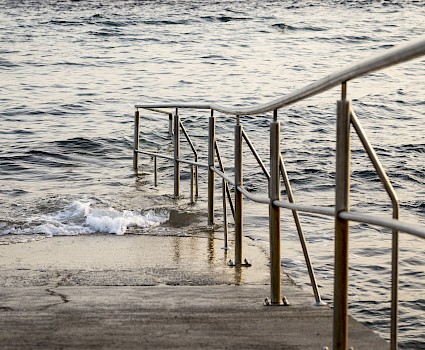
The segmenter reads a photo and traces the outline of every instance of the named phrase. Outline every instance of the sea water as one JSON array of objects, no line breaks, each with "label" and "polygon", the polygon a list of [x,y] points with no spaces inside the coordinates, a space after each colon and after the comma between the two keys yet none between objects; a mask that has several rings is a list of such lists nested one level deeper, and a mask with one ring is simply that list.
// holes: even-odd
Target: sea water
[{"label": "sea water", "polygon": [[[134,104],[178,101],[204,103],[213,102],[228,106],[253,106],[287,94],[347,65],[424,34],[425,3],[420,1],[141,1],[0,1],[0,244],[15,244],[59,235],[102,234],[209,234],[205,224],[206,174],[200,169],[200,196],[195,206],[189,203],[189,169],[182,166],[182,198],[173,199],[172,164],[159,159],[159,187],[153,185],[153,160],[142,156],[140,173],[136,175],[132,169],[132,145]],[[348,95],[400,198],[402,220],[425,225],[425,204],[424,59],[417,59],[348,83]],[[282,150],[297,202],[328,206],[334,203],[335,147],[335,108],[341,92],[333,90],[281,110],[278,115],[282,125]],[[385,337],[389,337],[391,236],[389,230],[353,223],[350,244],[350,313]],[[424,241],[400,234],[400,344],[405,349],[424,349],[425,300],[423,296],[425,272]],[[391,216],[389,201],[358,140],[353,134],[352,163],[352,208],[364,212]],[[302,222],[321,292],[326,301],[332,303],[333,279],[333,224],[331,219],[313,215],[301,215]],[[310,287],[291,213],[282,210],[283,267],[298,283]],[[172,146],[168,133],[168,117],[142,111],[142,148],[172,154]],[[268,238],[267,207],[245,202],[244,234],[266,248]],[[199,151],[200,162],[206,162],[208,111],[181,111],[181,118]],[[268,131],[270,115],[241,118],[245,130],[268,166]],[[217,137],[226,170],[233,172],[233,117],[217,114]],[[259,195],[267,193],[267,182],[245,146],[244,161],[245,187]],[[196,223],[196,229],[165,227],[164,223],[182,214],[185,221]],[[216,236],[221,235],[220,184],[217,180]],[[192,157],[184,141],[181,149],[186,157]]]}]

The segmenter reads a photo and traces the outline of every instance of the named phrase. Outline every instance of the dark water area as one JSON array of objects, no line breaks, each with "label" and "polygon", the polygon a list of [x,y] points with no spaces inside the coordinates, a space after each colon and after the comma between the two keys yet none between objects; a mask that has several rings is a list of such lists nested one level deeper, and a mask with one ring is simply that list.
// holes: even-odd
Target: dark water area
[{"label": "dark water area", "polygon": [[[0,1],[0,244],[13,244],[57,235],[147,233],[155,225],[155,234],[205,234],[198,218],[205,218],[206,172],[200,171],[200,198],[194,206],[189,204],[189,169],[182,167],[182,199],[172,199],[172,163],[159,161],[160,187],[153,185],[153,159],[142,157],[140,175],[135,175],[132,169],[133,122],[134,104],[178,101],[204,103],[213,102],[228,106],[253,106],[287,94],[352,63],[424,34],[424,1],[89,1]],[[417,59],[358,79],[348,84],[348,95],[400,198],[402,220],[425,225],[424,59]],[[296,199],[299,203],[332,206],[334,201],[335,149],[335,107],[341,93],[335,89],[279,111],[282,124],[282,151]],[[350,245],[350,313],[385,338],[389,336],[391,233],[387,230],[353,223]],[[424,242],[405,234],[400,235],[400,347],[404,349],[425,349],[425,305],[423,295],[425,276]],[[352,158],[352,208],[363,212],[391,215],[390,203],[357,138],[353,135]],[[302,221],[321,292],[326,302],[331,302],[333,290],[333,220],[313,215],[302,215]],[[310,288],[291,212],[282,211],[282,265],[296,282]],[[154,113],[143,112],[141,138],[144,149],[172,153],[172,145],[168,136],[168,119]],[[268,238],[267,207],[245,202],[245,234],[266,247]],[[209,112],[181,111],[182,119],[200,153],[200,160],[205,162]],[[241,117],[245,130],[268,166],[268,129],[271,116]],[[233,117],[217,114],[217,137],[226,170],[233,172]],[[267,192],[267,184],[255,160],[246,148],[244,181],[246,188],[260,195]],[[167,224],[175,210],[186,212],[193,225],[189,227]],[[216,204],[217,236],[221,235],[222,212]],[[183,141],[182,152],[190,158],[189,146]],[[217,204],[221,201],[219,183],[217,183]]]}]

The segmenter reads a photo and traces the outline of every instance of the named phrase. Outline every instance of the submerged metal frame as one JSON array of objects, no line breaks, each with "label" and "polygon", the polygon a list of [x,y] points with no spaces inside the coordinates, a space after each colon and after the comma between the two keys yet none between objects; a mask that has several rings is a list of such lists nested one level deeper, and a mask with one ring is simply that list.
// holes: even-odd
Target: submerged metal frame
[{"label": "submerged metal frame", "polygon": [[[255,202],[269,205],[270,258],[271,262],[271,305],[282,305],[280,269],[280,207],[292,210],[298,230],[299,222],[297,211],[335,217],[335,258],[333,349],[348,349],[348,260],[349,222],[354,221],[392,229],[391,333],[390,338],[390,349],[398,349],[397,338],[398,276],[398,248],[399,230],[420,238],[425,238],[425,228],[421,226],[399,221],[399,202],[394,190],[347,97],[347,82],[358,77],[425,55],[425,35],[417,40],[393,48],[373,57],[354,64],[282,97],[265,104],[250,108],[231,108],[213,104],[164,103],[135,105],[133,164],[135,170],[139,170],[139,153],[154,157],[154,166],[156,174],[156,157],[174,161],[174,194],[179,197],[180,189],[180,163],[190,164],[191,168],[191,183],[193,179],[193,166],[208,169],[208,226],[214,226],[214,173],[222,178],[223,209],[225,217],[225,234],[227,238],[226,184],[234,185],[235,196],[235,263],[242,266],[243,206],[242,196]],[[293,198],[280,150],[280,126],[277,113],[279,109],[328,90],[339,85],[341,86],[341,99],[337,104],[337,129],[335,199],[335,208],[295,204]],[[392,219],[378,216],[351,212],[349,207],[350,189],[350,133],[351,125],[357,134],[391,200],[393,211]],[[180,159],[179,117],[178,108],[183,109],[198,109],[211,111],[208,142],[208,164],[199,163],[196,156],[195,161]],[[168,115],[170,121],[169,132],[174,138],[174,157],[142,150],[140,146],[140,118],[139,108]],[[234,180],[224,172],[222,164],[219,169],[215,168],[215,154],[216,144],[214,111],[236,116],[234,152],[235,172]],[[270,127],[270,174],[268,174],[261,160],[243,130],[240,120],[241,115],[258,115],[273,112],[273,117]],[[253,195],[243,187],[242,138],[246,141],[267,177],[269,182],[269,197],[262,197]],[[283,176],[288,195],[289,203],[280,199],[281,174]],[[311,267],[308,254],[304,253],[307,265]],[[315,290],[316,301],[320,299],[320,294]],[[304,243],[299,229],[300,239],[304,249]],[[170,108],[175,110],[174,116]]]}]

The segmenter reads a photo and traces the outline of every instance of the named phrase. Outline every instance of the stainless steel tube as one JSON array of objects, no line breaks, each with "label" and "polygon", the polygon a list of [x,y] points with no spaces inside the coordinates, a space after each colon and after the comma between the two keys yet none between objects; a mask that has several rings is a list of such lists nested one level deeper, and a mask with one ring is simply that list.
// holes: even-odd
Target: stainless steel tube
[{"label": "stainless steel tube", "polygon": [[[392,274],[391,285],[392,289],[391,294],[391,329],[390,338],[391,350],[398,350],[398,301],[399,269],[398,261],[399,259],[399,234],[398,230],[393,229],[392,232]],[[398,202],[396,206],[397,207],[393,207],[393,218],[399,220],[399,207]]]},{"label": "stainless steel tube", "polygon": [[157,158],[158,157],[154,156],[154,186],[157,187],[158,185],[158,180],[157,163]]},{"label": "stainless steel tube", "polygon": [[240,124],[240,120],[239,116],[236,117],[235,134],[235,142],[234,146],[235,152],[235,156],[234,160],[235,164],[235,244],[235,262],[236,266],[240,266],[242,262],[242,247],[243,225],[243,198],[242,194],[237,187],[243,185],[243,166],[242,161],[243,157],[242,146],[242,127]]},{"label": "stainless steel tube", "polygon": [[[198,161],[198,153],[184,125],[181,121],[180,123],[180,127],[183,132],[183,133],[191,148],[194,155],[195,162],[197,163]],[[196,192],[196,196],[197,198],[199,194],[198,185],[198,168],[195,164],[195,174]]]},{"label": "stainless steel tube", "polygon": [[214,112],[215,111],[211,110],[211,114],[209,119],[208,148],[208,226],[214,226],[214,171],[211,169],[214,168],[215,158],[215,150],[214,146],[216,137],[215,136],[215,121]]},{"label": "stainless steel tube", "polygon": [[[195,194],[196,200],[199,196],[199,188],[198,171],[198,167],[196,164],[195,169]],[[196,162],[198,162],[198,156],[196,156],[195,159]]]},{"label": "stainless steel tube", "polygon": [[193,205],[194,201],[194,165],[191,164],[190,167],[190,196],[191,202]]},{"label": "stainless steel tube", "polygon": [[[379,177],[385,188],[391,200],[393,209],[393,218],[399,220],[399,201],[395,191],[375,151],[369,141],[352,107],[350,111],[351,122],[365,149],[377,172]],[[398,270],[399,240],[399,231],[393,228],[392,233],[392,273],[391,306],[391,321],[390,344],[391,350],[396,350],[398,347],[398,281],[399,277]]]},{"label": "stainless steel tube", "polygon": [[334,306],[333,329],[333,349],[348,349],[348,254],[349,232],[349,221],[344,219],[339,218],[338,214],[342,211],[349,211],[350,183],[350,113],[349,115],[350,102],[345,100],[338,101],[337,108],[337,123],[336,166],[335,231],[335,259],[334,282]]},{"label": "stainless steel tube", "polygon": [[176,108],[174,118],[174,197],[178,197],[180,193],[180,165],[179,161],[180,155],[180,119],[178,113],[178,108]]},{"label": "stainless steel tube", "polygon": [[[235,214],[234,207],[231,195],[228,184],[229,183],[233,183],[233,181],[231,182],[229,182],[229,179],[226,179],[225,188],[226,186],[226,192],[229,203],[231,210],[233,218],[235,217]],[[221,159],[221,156],[219,148],[217,142],[215,142],[215,150],[217,158],[219,164],[220,170],[223,173],[225,173],[225,171],[223,163]],[[220,173],[219,176],[221,176]]]},{"label": "stainless steel tube", "polygon": [[280,240],[281,227],[280,216],[280,207],[273,204],[273,200],[280,200],[280,174],[279,170],[280,162],[280,125],[277,119],[277,110],[275,110],[270,127],[270,172],[269,193],[270,197],[269,216],[270,255],[271,288],[271,305],[282,305],[281,282],[281,263]]},{"label": "stainless steel tube", "polygon": [[222,191],[223,211],[223,217],[224,237],[224,245],[223,249],[227,250],[229,249],[228,244],[228,226],[227,213],[227,209],[226,194],[227,184],[225,180],[223,178],[222,183]]},{"label": "stainless steel tube", "polygon": [[256,159],[263,172],[267,178],[267,180],[270,180],[270,175],[265,165],[254,146],[248,136],[244,130],[243,132],[243,136],[245,141],[250,149],[252,153]]},{"label": "stainless steel tube", "polygon": [[[303,252],[306,264],[314,294],[316,301],[316,305],[326,305],[322,302],[319,290],[317,284],[314,271],[309,254],[304,234],[302,228],[300,219],[297,211],[292,209],[292,212],[296,226],[300,242]],[[280,171],[283,177],[284,182],[288,199],[290,203],[294,203],[294,198],[288,175],[286,169],[282,155],[280,153]]]},{"label": "stainless steel tube", "polygon": [[169,133],[171,139],[173,135],[173,114],[171,113],[167,114],[169,115]]},{"label": "stainless steel tube", "polygon": [[134,127],[134,142],[133,163],[133,167],[136,171],[138,170],[139,162],[139,156],[140,138],[139,140],[140,132],[140,114],[139,110],[135,110]]}]

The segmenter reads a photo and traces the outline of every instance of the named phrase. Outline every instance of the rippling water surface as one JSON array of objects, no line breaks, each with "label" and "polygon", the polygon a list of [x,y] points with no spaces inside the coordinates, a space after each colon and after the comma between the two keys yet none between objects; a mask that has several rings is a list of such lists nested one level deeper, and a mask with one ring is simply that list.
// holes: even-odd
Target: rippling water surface
[{"label": "rippling water surface", "polygon": [[[182,182],[184,197],[178,200],[172,198],[172,164],[159,161],[161,187],[153,187],[152,159],[142,158],[142,174],[136,176],[132,170],[133,104],[159,102],[215,102],[225,105],[252,106],[286,94],[353,62],[424,34],[424,1],[132,1],[0,1],[0,201],[0,244],[9,244],[58,235],[105,233],[143,233],[169,219],[170,211],[176,209],[199,215],[205,212],[205,173],[200,171],[200,199],[194,207],[188,204],[188,181]],[[405,220],[425,225],[425,203],[424,60],[419,59],[372,74],[348,84],[348,92],[355,109],[387,171],[401,200],[401,216]],[[333,205],[335,134],[335,104],[340,92],[336,89],[280,111],[279,117],[282,122],[282,149],[297,201],[322,205]],[[353,224],[351,239],[350,297],[352,314],[385,337],[389,337],[390,276],[391,238],[388,230]],[[400,257],[400,343],[406,349],[425,349],[425,301],[423,294],[425,277],[424,242],[402,234]],[[389,202],[357,139],[353,135],[352,186],[352,205],[354,209],[389,215]],[[301,216],[322,294],[327,301],[332,300],[333,256],[333,225],[330,219],[311,216]],[[289,213],[283,212],[283,266],[300,284],[308,284],[301,251]],[[143,148],[171,152],[172,146],[167,134],[168,120],[153,113],[144,113],[142,120]],[[263,246],[267,240],[267,208],[246,202],[245,231]],[[181,111],[182,119],[200,150],[200,161],[206,161],[207,112]],[[267,164],[269,116],[242,117],[242,124]],[[217,114],[218,140],[226,168],[232,172],[233,118]],[[252,156],[246,153],[244,180],[247,188],[259,194],[267,192],[267,186]],[[192,234],[183,228],[172,230],[168,227],[157,231],[166,234]],[[219,225],[223,216],[217,204],[216,217]],[[182,179],[188,180],[188,169],[183,167]]]}]

